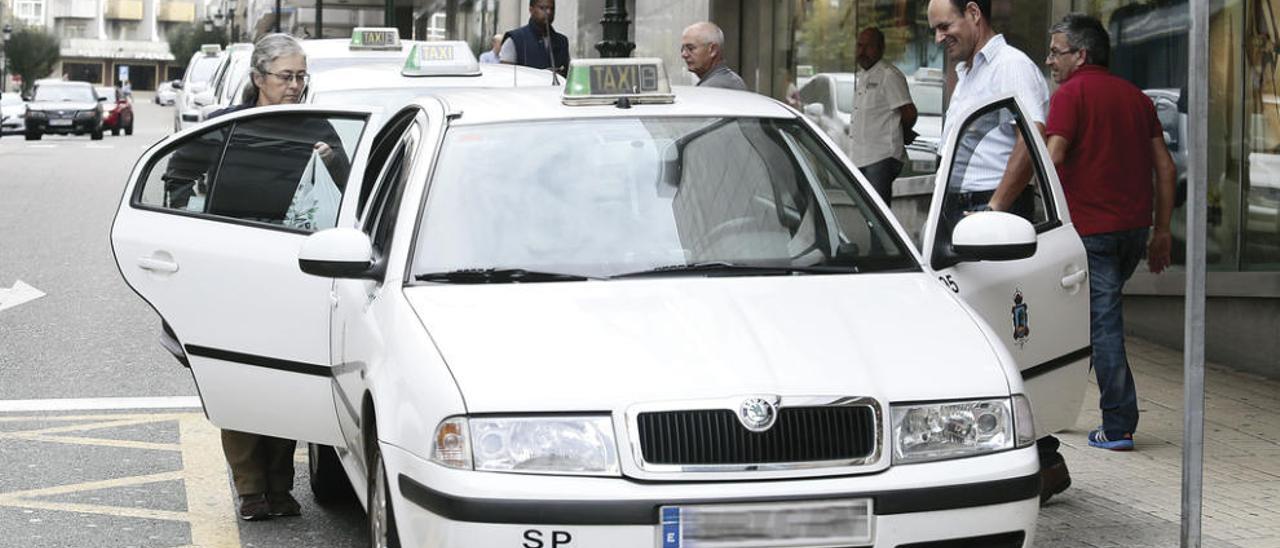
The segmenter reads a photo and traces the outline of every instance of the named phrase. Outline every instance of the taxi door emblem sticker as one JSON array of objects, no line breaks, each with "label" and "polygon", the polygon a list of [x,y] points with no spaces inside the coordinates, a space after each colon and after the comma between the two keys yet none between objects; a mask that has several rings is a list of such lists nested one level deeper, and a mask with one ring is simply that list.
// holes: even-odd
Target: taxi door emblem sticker
[{"label": "taxi door emblem sticker", "polygon": [[753,432],[764,432],[771,428],[776,420],[776,397],[771,401],[762,397],[751,397],[744,400],[740,405],[738,411],[738,418],[745,428]]},{"label": "taxi door emblem sticker", "polygon": [[1026,341],[1030,334],[1028,306],[1024,301],[1023,295],[1020,290],[1015,290],[1015,294],[1013,299],[1014,305],[1011,310],[1012,315],[1013,335],[1014,341],[1021,347],[1025,345]]}]

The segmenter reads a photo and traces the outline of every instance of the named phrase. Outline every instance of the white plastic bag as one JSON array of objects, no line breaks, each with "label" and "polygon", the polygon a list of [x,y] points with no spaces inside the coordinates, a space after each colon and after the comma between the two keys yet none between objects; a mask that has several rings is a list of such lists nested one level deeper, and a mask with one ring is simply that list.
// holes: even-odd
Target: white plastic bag
[{"label": "white plastic bag", "polygon": [[342,196],[331,176],[317,152],[313,150],[312,154],[299,182],[290,206],[285,215],[284,226],[313,231],[334,227]]}]

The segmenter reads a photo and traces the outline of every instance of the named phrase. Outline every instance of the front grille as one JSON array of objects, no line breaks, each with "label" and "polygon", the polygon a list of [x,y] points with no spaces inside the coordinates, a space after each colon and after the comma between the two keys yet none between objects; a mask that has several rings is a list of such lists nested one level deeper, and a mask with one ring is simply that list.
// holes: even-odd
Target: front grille
[{"label": "front grille", "polygon": [[732,411],[723,409],[647,412],[638,414],[637,424],[642,453],[646,463],[664,465],[749,465],[818,462],[863,459],[875,453],[876,435],[875,415],[871,406],[837,406],[780,408],[775,425],[765,432],[751,432],[742,425]]}]

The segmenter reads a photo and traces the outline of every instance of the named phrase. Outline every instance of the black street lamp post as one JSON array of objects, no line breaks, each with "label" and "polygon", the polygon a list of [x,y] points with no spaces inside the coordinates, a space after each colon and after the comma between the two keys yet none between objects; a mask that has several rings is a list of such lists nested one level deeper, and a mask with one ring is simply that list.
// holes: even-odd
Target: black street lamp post
[{"label": "black street lamp post", "polygon": [[633,42],[629,41],[629,21],[626,6],[626,0],[607,0],[601,24],[603,28],[603,40],[594,46],[603,58],[622,58],[629,57],[636,46]]},{"label": "black street lamp post", "polygon": [[4,47],[2,63],[0,61],[0,92],[7,90],[8,76],[7,68],[8,60],[8,45],[12,35],[12,25],[6,23],[3,27],[1,38],[2,36]]}]

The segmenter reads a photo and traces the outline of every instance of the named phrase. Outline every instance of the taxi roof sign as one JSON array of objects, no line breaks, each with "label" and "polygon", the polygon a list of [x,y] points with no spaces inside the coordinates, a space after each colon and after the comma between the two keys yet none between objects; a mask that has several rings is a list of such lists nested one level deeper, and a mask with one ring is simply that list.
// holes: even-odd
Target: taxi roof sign
[{"label": "taxi roof sign", "polygon": [[605,105],[618,103],[620,99],[626,98],[631,104],[658,103],[672,103],[674,99],[662,60],[657,58],[617,58],[613,59],[583,59],[571,61],[569,72],[562,99],[564,105]]},{"label": "taxi roof sign", "polygon": [[478,61],[468,45],[461,41],[428,41],[414,44],[412,49],[406,59],[402,71],[402,76],[413,77],[452,76],[477,76],[481,74]]},{"label": "taxi roof sign", "polygon": [[401,49],[400,39],[398,29],[393,27],[356,27],[352,32],[349,50],[397,50]]},{"label": "taxi roof sign", "polygon": [[200,52],[205,55],[215,55],[221,52],[222,48],[220,44],[214,43],[207,44],[202,44],[200,47]]}]

